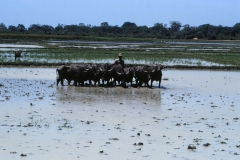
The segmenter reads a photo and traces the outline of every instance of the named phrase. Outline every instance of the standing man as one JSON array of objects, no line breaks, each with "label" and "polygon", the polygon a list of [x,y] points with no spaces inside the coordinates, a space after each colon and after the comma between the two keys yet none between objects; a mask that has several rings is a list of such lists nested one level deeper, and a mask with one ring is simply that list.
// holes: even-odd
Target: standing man
[{"label": "standing man", "polygon": [[124,60],[122,60],[122,55],[123,54],[119,53],[119,59],[116,59],[114,63],[115,65],[120,64],[124,67],[122,68],[125,68],[124,64]]}]

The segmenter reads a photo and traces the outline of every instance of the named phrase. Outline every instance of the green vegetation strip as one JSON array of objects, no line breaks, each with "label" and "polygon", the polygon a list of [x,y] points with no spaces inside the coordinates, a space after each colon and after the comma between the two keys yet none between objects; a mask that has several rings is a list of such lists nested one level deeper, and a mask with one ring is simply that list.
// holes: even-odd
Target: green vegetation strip
[{"label": "green vegetation strip", "polygon": [[[203,52],[204,51],[171,50],[166,50],[162,51],[156,50],[147,51],[144,49],[116,49],[118,50],[108,49],[110,50],[102,49],[80,48],[81,49],[73,48],[61,48],[63,49],[55,48],[51,49],[44,49],[28,50],[23,52],[22,59],[26,59],[22,62],[16,62],[16,64],[22,64],[26,63],[27,64],[33,62],[36,64],[38,63],[42,64],[43,61],[40,59],[44,59],[44,63],[54,63],[54,59],[57,63],[61,61],[65,63],[80,59],[83,59],[88,62],[91,62],[97,59],[103,60],[106,59],[112,59],[112,61],[117,58],[118,53],[120,52],[124,55],[124,59],[143,61],[157,62],[168,61],[174,59],[196,59],[226,65],[240,66],[240,51],[230,51],[226,53],[213,51]],[[0,62],[2,65],[14,62],[14,57],[13,53],[2,54],[7,52],[5,51],[0,51]],[[191,65],[186,62],[185,66],[186,65]]]},{"label": "green vegetation strip", "polygon": [[[97,63],[101,62],[106,63],[111,63],[118,57],[118,53],[122,52],[124,60],[133,62],[132,66],[135,65],[142,65],[142,63],[155,63],[168,64],[168,61],[172,63],[168,68],[183,68],[190,69],[188,68],[211,69],[239,69],[240,65],[240,42],[238,41],[182,41],[176,44],[165,41],[155,40],[154,43],[150,44],[141,43],[135,46],[131,45],[123,47],[118,44],[108,44],[99,44],[79,43],[79,41],[60,41],[54,45],[49,42],[52,42],[48,40],[36,41],[29,41],[23,42],[19,39],[17,44],[31,44],[43,46],[46,48],[34,49],[27,48],[22,50],[22,55],[21,59],[15,62],[14,55],[14,47],[12,50],[0,51],[0,64],[3,65],[26,66],[34,65],[35,66],[56,66],[61,64],[82,63]],[[211,65],[204,66],[203,61],[207,62]],[[181,61],[182,65],[178,65],[177,61]],[[195,61],[193,65],[192,59]]]}]

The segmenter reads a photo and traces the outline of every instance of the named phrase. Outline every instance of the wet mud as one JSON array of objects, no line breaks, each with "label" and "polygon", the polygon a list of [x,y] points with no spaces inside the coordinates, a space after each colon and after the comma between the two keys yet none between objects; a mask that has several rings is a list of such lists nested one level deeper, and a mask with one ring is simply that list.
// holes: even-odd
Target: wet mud
[{"label": "wet mud", "polygon": [[200,159],[239,159],[240,149],[240,140],[239,136],[240,126],[240,91],[238,85],[240,78],[240,71],[181,70],[163,70],[163,79],[161,89],[157,88],[158,84],[155,81],[153,89],[143,87],[137,88],[105,87],[92,87],[56,86],[56,74],[54,68],[18,67],[1,67],[0,72],[0,153],[2,159]]}]

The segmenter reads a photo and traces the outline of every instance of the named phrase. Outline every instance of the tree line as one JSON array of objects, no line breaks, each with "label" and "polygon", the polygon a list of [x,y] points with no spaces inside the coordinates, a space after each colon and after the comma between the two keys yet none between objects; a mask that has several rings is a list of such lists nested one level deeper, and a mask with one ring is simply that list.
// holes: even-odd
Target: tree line
[{"label": "tree line", "polygon": [[211,40],[240,40],[240,23],[236,23],[233,27],[224,26],[220,25],[216,26],[208,24],[204,24],[196,27],[188,24],[184,25],[177,21],[171,21],[169,27],[165,24],[161,23],[155,23],[153,27],[142,26],[138,26],[132,22],[124,22],[122,26],[117,25],[113,26],[109,25],[107,21],[100,24],[100,26],[96,26],[86,25],[84,23],[80,23],[77,25],[67,25],[59,24],[55,27],[48,25],[32,24],[27,28],[22,24],[18,24],[17,26],[11,25],[7,27],[4,23],[0,23],[0,33],[27,34],[50,35],[60,35],[83,36],[87,36],[110,37],[120,37],[143,38],[170,39],[194,39],[192,38]]}]

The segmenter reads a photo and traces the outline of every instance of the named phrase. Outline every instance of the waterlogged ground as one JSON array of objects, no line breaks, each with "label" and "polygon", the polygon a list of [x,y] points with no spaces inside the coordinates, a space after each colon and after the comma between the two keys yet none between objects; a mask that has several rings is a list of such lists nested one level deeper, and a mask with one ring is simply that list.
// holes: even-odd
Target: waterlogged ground
[{"label": "waterlogged ground", "polygon": [[[107,63],[113,63],[117,56],[113,58],[103,58],[105,57],[100,58],[96,55],[95,57],[90,59],[88,58],[84,58],[84,57],[77,59],[56,59],[54,56],[50,57],[48,53],[41,54],[41,55],[29,53],[24,53],[23,52],[21,60],[17,59],[16,64],[19,63],[24,63],[32,62],[37,64],[38,63],[53,63],[51,64],[58,63]],[[232,66],[230,65],[225,65],[212,62],[198,59],[190,58],[174,58],[168,59],[164,58],[158,61],[157,60],[158,64],[162,64],[170,66],[177,65],[200,66]],[[148,57],[150,58],[143,59],[127,58],[123,59],[126,64],[151,64],[156,63],[156,58],[152,58]],[[5,53],[1,55],[7,57],[5,60],[7,62],[14,62],[14,55],[9,56],[9,53]]]},{"label": "waterlogged ground", "polygon": [[143,87],[139,88],[127,88],[115,87],[111,88],[95,87],[55,86],[55,68],[12,68],[1,67],[0,72],[0,96],[0,151],[1,159],[99,159],[194,159],[198,160],[207,159],[240,159],[240,140],[239,136],[240,126],[240,104],[238,83],[240,79],[240,72],[225,71],[169,70],[163,70],[163,78],[169,80],[162,80],[161,89],[157,88],[156,82],[153,89]]},{"label": "waterlogged ground", "polygon": [[[156,46],[154,43],[135,43],[113,42],[102,42],[80,41],[46,41],[41,43],[36,43],[30,42],[23,44],[18,43],[16,44],[0,44],[0,63],[26,64],[29,63],[49,63],[53,64],[60,63],[109,63],[113,63],[117,57],[118,53],[122,52],[124,56],[124,60],[126,64],[154,64],[152,63],[162,64],[170,66],[178,65],[185,66],[217,66],[221,67],[228,66],[233,66],[239,63],[231,61],[227,63],[224,61],[219,61],[217,62],[211,59],[211,55],[218,57],[220,53],[221,59],[226,59],[221,55],[233,56],[237,56],[232,59],[237,62],[238,57],[236,53],[239,48],[240,44],[236,42],[231,42],[213,43],[207,42],[203,43],[199,42],[162,42]],[[18,50],[22,51],[21,59],[15,61],[14,52],[14,51]],[[196,55],[201,55],[205,53],[205,60],[200,57],[196,57]],[[206,56],[210,56],[210,59],[206,59]],[[184,54],[188,54],[188,56],[183,56]],[[138,54],[138,56],[134,55]]]}]

